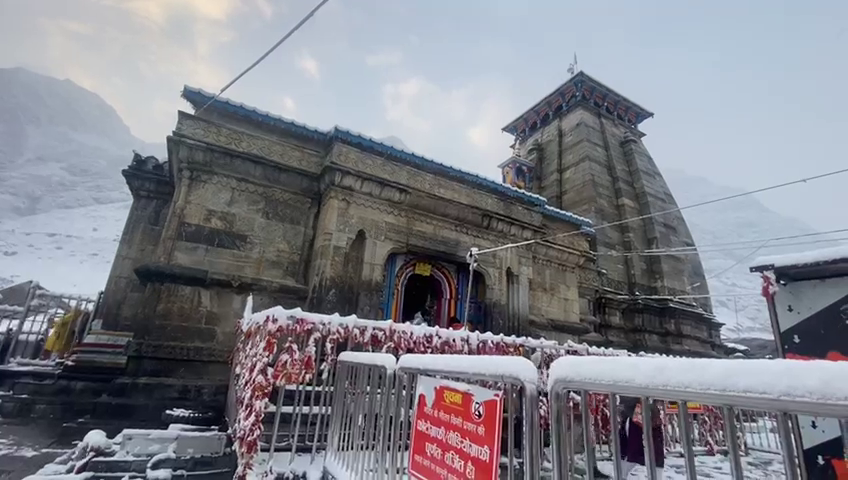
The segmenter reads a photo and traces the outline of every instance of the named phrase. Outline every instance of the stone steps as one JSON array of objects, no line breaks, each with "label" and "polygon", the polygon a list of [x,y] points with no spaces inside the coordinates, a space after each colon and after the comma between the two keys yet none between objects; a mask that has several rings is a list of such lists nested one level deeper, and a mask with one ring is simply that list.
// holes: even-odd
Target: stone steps
[{"label": "stone steps", "polygon": [[183,408],[193,410],[209,410],[219,418],[225,402],[227,385],[221,383],[147,377],[142,378],[117,376],[70,374],[52,371],[31,371],[0,367],[0,416],[7,418],[38,418],[74,421],[85,417],[103,420],[129,420],[137,422],[158,422],[168,408]]}]

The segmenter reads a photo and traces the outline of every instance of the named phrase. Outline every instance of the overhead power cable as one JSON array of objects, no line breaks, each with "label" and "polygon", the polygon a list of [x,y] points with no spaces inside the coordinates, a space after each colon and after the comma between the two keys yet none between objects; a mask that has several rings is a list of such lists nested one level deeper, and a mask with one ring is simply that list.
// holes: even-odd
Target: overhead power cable
[{"label": "overhead power cable", "polygon": [[[710,200],[649,214],[642,215],[605,224],[593,227],[596,231],[601,229],[659,216],[708,205],[781,188],[824,178],[848,172],[848,168],[830,172],[770,186]],[[543,241],[570,236],[582,233],[581,231],[573,231],[507,244],[501,246],[477,250],[474,252],[478,255],[489,253],[510,248],[519,247],[528,245]]]},{"label": "overhead power cable", "polygon": [[[749,250],[752,246],[738,246],[740,247],[720,248],[701,248],[689,247],[685,250],[667,249],[669,250],[653,250],[622,252],[597,252],[596,255],[617,257],[622,256],[673,256],[699,254],[745,250]],[[785,243],[774,243],[769,239],[761,239],[760,243],[767,241],[770,243],[762,248],[774,248],[836,242],[848,241],[848,237],[837,237],[839,238],[824,239]],[[744,242],[732,242],[727,245],[737,245]]]},{"label": "overhead power cable", "polygon": [[330,0],[323,0],[317,5],[287,33],[267,51],[248,67],[231,81],[224,86],[219,92],[202,107],[195,112],[199,113],[212,103],[229,88],[260,63],[297,31],[322,7]]},{"label": "overhead power cable", "polygon": [[614,298],[623,299],[664,299],[668,300],[687,299],[714,298],[748,297],[753,296],[759,296],[763,294],[760,292],[753,292],[751,293],[716,294],[703,294],[681,295],[620,295],[614,296]]},{"label": "overhead power cable", "polygon": [[705,278],[703,281],[695,283],[687,288],[687,291],[691,291],[693,289],[710,280],[720,276],[728,272],[752,256],[765,247],[769,240],[767,240],[759,246],[741,258],[730,266],[716,273]]},{"label": "overhead power cable", "polygon": [[[768,240],[770,242],[825,235],[848,232],[848,228],[842,228],[833,230],[783,236],[745,240],[708,244],[700,244],[696,246],[687,246],[663,248],[649,249],[639,251],[619,252],[604,252],[601,254],[619,255],[675,252],[689,250],[694,250],[705,251],[704,248],[737,245],[741,245],[753,243],[760,243]],[[795,245],[793,244],[780,244],[783,245]]]}]

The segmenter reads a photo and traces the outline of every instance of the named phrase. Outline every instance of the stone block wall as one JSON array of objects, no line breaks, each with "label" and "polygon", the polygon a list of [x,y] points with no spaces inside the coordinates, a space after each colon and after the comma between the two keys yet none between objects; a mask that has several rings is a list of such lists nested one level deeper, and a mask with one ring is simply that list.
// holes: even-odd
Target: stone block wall
[{"label": "stone block wall", "polygon": [[131,330],[135,321],[135,313],[142,310],[145,300],[145,287],[139,282],[134,269],[155,257],[162,233],[171,205],[173,186],[168,171],[156,172],[150,169],[131,166],[123,172],[133,197],[132,203],[106,285],[100,315],[103,320],[103,329]]},{"label": "stone block wall", "polygon": [[[698,255],[614,256],[609,253],[694,246],[694,242],[681,212],[675,212],[596,229],[597,261],[586,269],[578,283],[587,301],[581,306],[580,315],[598,322],[595,332],[601,334],[610,344],[622,347],[684,353],[690,351],[710,355],[718,338],[719,325],[710,317],[711,304],[708,298],[652,305],[642,301],[627,302],[623,297],[638,293],[642,295],[708,295],[709,291]],[[590,218],[598,226],[676,209],[677,205],[660,172],[641,140],[641,133],[587,104],[575,104],[570,110],[539,129],[519,144],[520,155],[535,163],[535,191],[548,199],[550,203]],[[607,296],[611,300],[603,313],[595,312],[594,303],[599,296]],[[686,312],[694,303],[704,310],[699,313]]]},{"label": "stone block wall", "polygon": [[[581,105],[542,128],[520,144],[522,155],[537,162],[536,170],[540,176],[539,193],[554,203],[559,202],[564,208],[589,217],[599,225],[675,209],[677,205],[659,170],[639,137],[640,133],[595,110]],[[607,271],[612,278],[627,284],[652,286],[661,290],[666,287],[681,292],[691,288],[692,293],[708,293],[698,255],[674,256],[633,256],[627,257],[604,255],[612,251],[638,251],[656,248],[672,248],[695,245],[681,213],[676,212],[597,230],[598,266]],[[704,302],[705,309],[710,311],[709,302]]]},{"label": "stone block wall", "polygon": [[[480,270],[486,283],[487,311],[496,330],[574,340],[583,331],[576,270],[589,256],[586,238],[573,224],[543,215],[535,206],[339,142],[323,144],[211,108],[200,117],[180,113],[174,134],[168,138],[170,171],[156,178],[161,191],[154,198],[150,184],[140,185],[106,292],[108,318],[118,328],[135,332],[130,370],[135,375],[151,375],[224,378],[229,370],[225,362],[234,343],[235,321],[241,314],[248,293],[254,293],[254,310],[279,305],[328,313],[355,314],[365,318],[387,318],[384,308],[387,258],[394,253],[422,254],[463,265],[470,247],[486,248],[557,232],[572,232],[569,236],[550,242],[500,251],[480,257]],[[513,272],[513,285],[507,283],[507,271]]]}]

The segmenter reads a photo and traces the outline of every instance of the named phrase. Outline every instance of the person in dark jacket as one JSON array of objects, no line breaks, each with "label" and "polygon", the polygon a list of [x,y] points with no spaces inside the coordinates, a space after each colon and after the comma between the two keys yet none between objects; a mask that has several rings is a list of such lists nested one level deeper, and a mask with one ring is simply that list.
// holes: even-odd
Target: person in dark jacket
[{"label": "person in dark jacket", "polygon": [[[621,468],[622,478],[626,479],[632,470],[639,465],[646,466],[646,458],[643,440],[642,410],[641,400],[633,397],[621,397],[621,409],[619,434],[621,449]],[[651,433],[653,442],[654,456],[656,460],[657,477],[662,479],[662,471],[664,467],[664,443],[662,421],[657,402],[651,404],[651,414],[652,424]]]}]

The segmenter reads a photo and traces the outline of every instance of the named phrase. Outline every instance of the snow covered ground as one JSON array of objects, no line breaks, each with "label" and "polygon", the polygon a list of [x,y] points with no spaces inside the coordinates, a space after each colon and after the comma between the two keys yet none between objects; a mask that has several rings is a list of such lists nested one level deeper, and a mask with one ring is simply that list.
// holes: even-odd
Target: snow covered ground
[{"label": "snow covered ground", "polygon": [[[757,452],[753,452],[749,455],[742,457],[745,478],[752,479],[778,479],[785,478],[782,460],[779,455]],[[306,472],[308,480],[320,478],[322,469],[321,464],[323,457],[320,453],[316,456],[315,463],[310,464],[311,457],[307,454],[299,454],[295,456],[294,461],[290,462],[291,457],[289,453],[279,453],[274,456],[273,471],[279,474],[284,474],[291,471],[296,472]],[[722,455],[696,457],[696,468],[699,478],[719,480],[728,480],[732,478],[728,459]],[[682,480],[686,478],[683,457],[672,456],[667,458],[663,474],[663,480]],[[268,465],[267,454],[262,454],[258,458],[250,479],[262,478],[262,473],[267,472]],[[598,466],[600,471],[612,477],[612,461],[598,461]],[[638,467],[629,475],[631,480],[647,478],[644,467]],[[551,478],[550,470],[543,470],[542,478]]]},{"label": "snow covered ground", "polygon": [[[780,479],[785,478],[782,460],[779,455],[755,452],[742,458],[744,475],[748,479]],[[698,479],[731,480],[730,464],[727,458],[720,455],[714,456],[699,456],[695,458],[697,475]],[[686,478],[684,461],[682,457],[668,457],[663,472],[663,480],[681,480]],[[637,467],[630,475],[630,479],[640,479],[647,478],[645,467]],[[611,477],[613,466],[610,461],[601,461],[598,469]]]},{"label": "snow covered ground", "polygon": [[46,213],[14,219],[0,221],[0,287],[33,279],[39,281],[49,290],[93,295],[104,288],[131,202],[122,202],[64,210],[54,210]]}]

